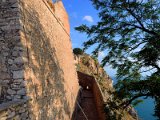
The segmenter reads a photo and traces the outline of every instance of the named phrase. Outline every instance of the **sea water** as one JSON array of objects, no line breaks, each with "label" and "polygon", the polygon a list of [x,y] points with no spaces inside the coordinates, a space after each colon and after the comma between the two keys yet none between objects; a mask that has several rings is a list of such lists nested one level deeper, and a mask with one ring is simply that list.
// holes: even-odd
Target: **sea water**
[{"label": "sea water", "polygon": [[[141,120],[157,120],[155,116],[153,116],[154,112],[154,100],[150,98],[144,99],[145,98],[140,98],[144,101],[142,103],[138,104],[135,108],[136,112],[137,110],[138,116],[140,119]],[[113,76],[112,79],[114,82],[114,84],[118,82],[117,81]]]},{"label": "sea water", "polygon": [[141,98],[143,99],[143,103],[141,103],[137,106],[135,108],[137,112],[140,119],[141,120],[157,120],[156,117],[153,116],[154,112],[154,100],[150,98],[145,99]]}]

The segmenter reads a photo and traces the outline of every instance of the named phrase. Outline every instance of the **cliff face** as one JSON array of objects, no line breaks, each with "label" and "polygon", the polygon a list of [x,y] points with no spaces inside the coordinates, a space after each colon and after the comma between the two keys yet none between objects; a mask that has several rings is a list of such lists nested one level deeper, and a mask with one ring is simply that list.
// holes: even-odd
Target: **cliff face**
[{"label": "cliff face", "polygon": [[[126,109],[120,108],[116,108],[115,110],[114,106],[122,102],[121,100],[113,98],[114,89],[112,83],[112,81],[106,73],[105,71],[100,65],[96,59],[86,54],[81,54],[83,55],[75,55],[75,62],[77,69],[77,71],[84,73],[84,75],[80,75],[79,79],[83,79],[83,81],[80,81],[80,85],[81,85],[81,83],[83,88],[85,83],[89,82],[88,85],[94,81],[87,81],[87,79],[84,79],[85,75],[93,76],[97,82],[95,83],[100,87],[93,88],[95,87],[92,87],[96,103],[97,102],[101,104],[97,106],[101,106],[101,108],[97,110],[99,111],[97,112],[102,111],[105,109],[106,113],[106,114],[105,118],[109,120],[138,120],[137,115],[134,109],[130,106]],[[97,100],[100,96],[99,94],[103,95],[102,96],[102,99]],[[97,89],[100,89],[100,93],[95,93],[99,90]],[[104,120],[104,118],[101,118],[101,120]],[[104,107],[105,104],[105,108],[102,107]]]},{"label": "cliff face", "polygon": [[107,75],[105,71],[100,65],[96,59],[86,54],[82,54],[84,55],[75,55],[75,63],[77,68],[78,69],[76,70],[81,72],[92,76],[96,79],[99,84],[103,94],[104,98],[104,102],[106,102],[108,98],[110,95],[109,96],[109,91],[112,91],[113,89],[112,81],[108,75]]}]

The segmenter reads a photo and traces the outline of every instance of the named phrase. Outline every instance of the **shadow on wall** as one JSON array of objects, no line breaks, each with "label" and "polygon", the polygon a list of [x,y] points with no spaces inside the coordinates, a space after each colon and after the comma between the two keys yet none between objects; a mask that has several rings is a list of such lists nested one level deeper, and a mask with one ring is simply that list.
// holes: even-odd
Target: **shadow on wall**
[{"label": "shadow on wall", "polygon": [[[78,100],[81,105],[82,103],[82,109],[83,107],[86,115],[86,116],[93,120],[96,119],[100,120],[104,120],[106,119],[104,109],[104,103],[102,95],[102,91],[101,93],[99,86],[98,88],[98,83],[96,81],[94,77],[84,73],[78,71],[77,74],[78,74],[79,84],[82,88],[82,91],[80,88],[79,95],[77,98],[77,102]],[[89,91],[91,93],[93,94],[93,104],[91,104],[91,98],[89,94],[88,95]],[[86,105],[86,103],[88,98],[90,98],[90,99]],[[75,108],[75,115],[77,112],[78,106],[76,110]],[[95,114],[90,114],[90,112],[91,111]],[[86,98],[85,98],[84,96],[86,96]],[[84,100],[83,100],[84,98],[86,99]],[[86,92],[87,90],[88,92]],[[85,107],[84,105],[85,104]]]},{"label": "shadow on wall", "polygon": [[39,119],[43,120],[45,119],[49,120],[60,119],[62,120],[65,119],[63,115],[70,115],[70,111],[69,104],[66,97],[66,93],[64,87],[64,83],[63,72],[59,65],[55,52],[56,52],[54,48],[51,45],[50,40],[47,36],[40,22],[38,14],[35,10],[31,8],[29,9],[24,7],[23,3],[21,3],[23,7],[22,13],[23,11],[22,21],[24,25],[24,31],[23,31],[25,36],[28,55],[28,63],[25,68],[28,74],[29,75],[26,75],[27,79],[27,83],[26,87],[28,95],[29,96],[30,96],[32,100],[31,99],[30,103],[32,110],[30,111],[36,115],[31,117]]}]

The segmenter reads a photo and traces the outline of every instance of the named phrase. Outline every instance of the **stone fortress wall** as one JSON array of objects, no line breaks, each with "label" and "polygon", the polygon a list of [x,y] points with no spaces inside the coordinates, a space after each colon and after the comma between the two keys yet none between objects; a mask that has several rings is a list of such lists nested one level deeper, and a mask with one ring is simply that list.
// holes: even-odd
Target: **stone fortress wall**
[{"label": "stone fortress wall", "polygon": [[74,110],[76,99],[78,93],[79,87],[73,57],[70,38],[69,35],[69,25],[68,16],[65,10],[61,1],[52,4],[47,0],[0,0],[0,117],[2,120],[11,119],[21,120],[22,119],[27,120],[31,119],[34,120],[67,120],[71,119]]}]

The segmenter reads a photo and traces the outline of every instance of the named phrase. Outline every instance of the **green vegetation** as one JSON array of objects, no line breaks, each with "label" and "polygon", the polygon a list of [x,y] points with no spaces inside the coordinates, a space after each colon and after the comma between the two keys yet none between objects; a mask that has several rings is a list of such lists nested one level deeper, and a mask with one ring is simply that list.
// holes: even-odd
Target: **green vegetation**
[{"label": "green vegetation", "polygon": [[92,58],[95,62],[95,64],[98,64],[98,60],[97,57],[93,56],[91,56]]},{"label": "green vegetation", "polygon": [[[120,99],[124,101],[123,103],[119,103],[119,107],[125,108],[132,103],[135,104],[139,103],[141,101],[134,101],[141,97],[151,97],[155,99],[155,115],[160,118],[160,65],[160,0],[91,0],[94,6],[99,12],[100,21],[96,24],[91,26],[83,25],[76,27],[76,30],[83,32],[87,34],[89,39],[84,44],[84,48],[86,49],[93,45],[97,45],[93,52],[94,56],[98,56],[98,52],[107,50],[106,55],[103,60],[102,63],[103,66],[107,64],[112,65],[113,68],[117,69],[117,78],[119,81],[115,86],[116,90],[115,94],[116,98]],[[148,76],[142,76],[145,72]]]},{"label": "green vegetation", "polygon": [[79,48],[74,48],[73,51],[74,54],[77,55],[82,55],[83,54],[83,50]]}]

